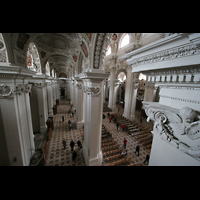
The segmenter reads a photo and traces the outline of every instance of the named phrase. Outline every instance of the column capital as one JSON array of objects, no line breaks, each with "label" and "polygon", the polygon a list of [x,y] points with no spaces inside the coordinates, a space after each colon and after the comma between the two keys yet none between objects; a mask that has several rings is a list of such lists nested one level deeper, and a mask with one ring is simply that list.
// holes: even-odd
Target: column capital
[{"label": "column capital", "polygon": [[27,83],[28,84],[19,84],[16,86],[9,86],[2,84],[0,86],[0,98],[11,97],[12,97],[23,94],[24,93],[29,93],[31,91],[32,85]]},{"label": "column capital", "polygon": [[86,93],[91,96],[97,96],[101,94],[102,90],[102,88],[100,87],[94,87],[88,86],[84,86],[84,90],[83,88],[84,93]]},{"label": "column capital", "polygon": [[92,82],[101,82],[106,79],[109,75],[109,73],[97,73],[89,72],[85,72],[80,74],[79,73],[79,78],[85,80],[83,79],[88,79]]}]

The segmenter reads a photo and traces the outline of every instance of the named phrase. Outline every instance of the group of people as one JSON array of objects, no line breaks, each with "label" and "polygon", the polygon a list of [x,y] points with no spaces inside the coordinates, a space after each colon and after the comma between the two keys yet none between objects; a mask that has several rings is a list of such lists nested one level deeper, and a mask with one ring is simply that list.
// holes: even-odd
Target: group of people
[{"label": "group of people", "polygon": [[[117,120],[118,114],[114,115],[112,114],[111,116],[110,113],[107,113],[107,115],[109,119],[110,123],[111,123],[112,118],[114,118],[114,123],[116,123],[117,129],[117,131],[119,126],[119,122],[117,122]],[[135,154],[136,154],[137,152],[139,157],[140,146],[138,145],[137,144]],[[123,142],[124,144],[123,146],[125,151],[127,143],[127,142],[126,138],[124,138]],[[149,163],[149,156],[147,153],[144,163],[147,163],[145,162]],[[126,126],[124,123],[122,126],[122,130],[124,131],[126,127]],[[142,124],[143,117],[141,117],[140,121]],[[106,116],[103,114],[103,118],[104,120]],[[124,152],[125,153],[121,152],[125,155],[127,154]]]},{"label": "group of people", "polygon": [[[71,151],[73,152],[72,155],[72,162],[76,162],[77,153],[76,150],[74,150],[75,143],[72,139],[70,143]],[[78,152],[82,147],[82,145],[80,141],[78,139],[77,143],[78,147]],[[64,151],[66,148],[66,141],[64,138],[62,142],[63,143]]]},{"label": "group of people", "polygon": [[[137,152],[139,157],[139,154],[140,148],[139,143],[136,147],[135,155]],[[146,158],[144,162],[145,164],[146,162],[149,163],[149,158],[150,158],[148,154],[147,153]],[[125,150],[126,148],[127,141],[125,137],[123,143],[125,144],[123,146]]]}]

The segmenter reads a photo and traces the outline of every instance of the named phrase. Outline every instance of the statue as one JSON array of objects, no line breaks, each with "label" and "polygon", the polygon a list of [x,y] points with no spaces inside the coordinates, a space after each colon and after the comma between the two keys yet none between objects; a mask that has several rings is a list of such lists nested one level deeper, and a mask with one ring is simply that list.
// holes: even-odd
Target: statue
[{"label": "statue", "polygon": [[160,135],[162,139],[163,139],[169,142],[174,146],[184,152],[200,160],[200,121],[196,113],[193,109],[186,107],[180,109],[180,113],[178,114],[168,110],[163,110],[155,108],[150,107],[145,110],[145,111],[148,116],[147,121],[151,120],[155,122],[154,123],[153,132]]},{"label": "statue", "polygon": [[113,44],[113,52],[116,53],[117,53],[117,43],[115,41]]}]

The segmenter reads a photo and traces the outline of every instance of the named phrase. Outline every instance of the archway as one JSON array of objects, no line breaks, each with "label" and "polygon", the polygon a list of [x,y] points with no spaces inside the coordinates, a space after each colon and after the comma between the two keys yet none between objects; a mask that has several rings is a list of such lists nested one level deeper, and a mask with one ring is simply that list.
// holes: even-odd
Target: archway
[{"label": "archway", "polygon": [[2,35],[0,32],[0,65],[5,65],[3,66],[8,65],[9,65],[8,59],[6,46]]},{"label": "archway", "polygon": [[33,42],[31,42],[28,47],[27,53],[26,57],[27,55],[27,60],[26,58],[27,64],[27,68],[33,71],[36,71],[38,73],[42,73],[41,70],[41,64],[39,54],[37,48]]}]

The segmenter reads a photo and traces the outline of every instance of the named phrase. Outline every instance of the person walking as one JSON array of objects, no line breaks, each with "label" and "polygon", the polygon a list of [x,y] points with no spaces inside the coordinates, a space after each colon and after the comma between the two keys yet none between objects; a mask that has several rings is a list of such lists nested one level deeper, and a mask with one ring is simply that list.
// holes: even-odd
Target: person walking
[{"label": "person walking", "polygon": [[146,163],[149,164],[149,155],[147,153],[146,158],[144,162],[144,163],[148,162]]},{"label": "person walking", "polygon": [[71,131],[72,125],[70,122],[69,127],[69,131]]},{"label": "person walking", "polygon": [[77,154],[75,150],[74,149],[72,156],[72,162],[76,162],[76,160]]},{"label": "person walking", "polygon": [[143,117],[142,115],[140,121],[142,124]]},{"label": "person walking", "polygon": [[124,123],[122,126],[122,130],[124,131],[125,127],[126,127]]},{"label": "person walking", "polygon": [[138,151],[138,157],[139,155],[140,146],[138,144],[136,147],[135,155]]},{"label": "person walking", "polygon": [[116,127],[117,125],[117,129],[118,131],[119,123],[119,122],[117,122]]},{"label": "person walking", "polygon": [[71,140],[70,144],[71,150],[72,152],[75,144],[73,140]]},{"label": "person walking", "polygon": [[64,138],[62,142],[63,143],[64,149],[65,151],[66,147],[66,140]]},{"label": "person walking", "polygon": [[109,119],[111,124],[111,120],[112,118],[110,117]]},{"label": "person walking", "polygon": [[82,147],[82,145],[80,141],[79,140],[77,141],[78,147],[78,152]]},{"label": "person walking", "polygon": [[124,140],[123,143],[124,141],[124,146],[123,146],[125,150],[126,148],[127,141],[125,137]]},{"label": "person walking", "polygon": [[64,116],[62,116],[62,120],[64,123]]}]

